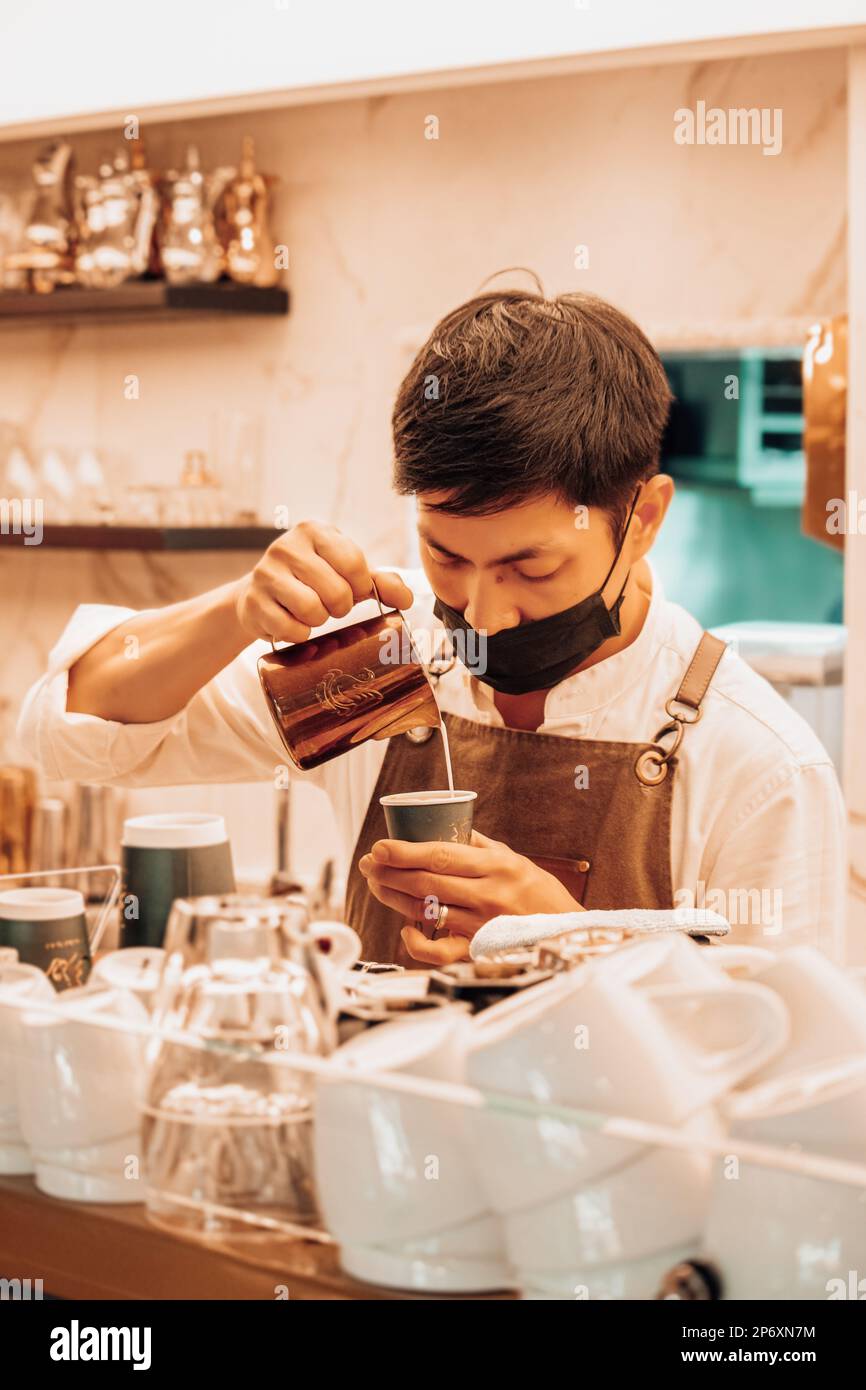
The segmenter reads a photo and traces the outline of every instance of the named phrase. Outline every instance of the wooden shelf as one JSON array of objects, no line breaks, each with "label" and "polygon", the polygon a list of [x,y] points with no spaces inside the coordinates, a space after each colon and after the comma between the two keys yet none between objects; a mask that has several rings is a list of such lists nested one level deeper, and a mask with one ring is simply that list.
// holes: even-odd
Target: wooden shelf
[{"label": "wooden shelf", "polygon": [[0,292],[0,320],[27,321],[118,318],[162,319],[201,314],[286,315],[289,310],[289,293],[281,287],[261,288],[223,280],[212,284],[173,286],[162,280],[128,281],[115,289],[97,290],[74,287],[60,287],[48,295],[14,291]]},{"label": "wooden shelf", "polygon": [[0,532],[0,546],[16,546],[30,551],[48,548],[83,550],[123,550],[172,552],[238,550],[262,551],[282,533],[279,529],[261,526],[188,527],[109,526],[91,525],[46,525],[40,546],[25,545],[25,535]]},{"label": "wooden shelf", "polygon": [[[45,1293],[70,1299],[274,1300],[276,1285],[288,1283],[291,1300],[325,1300],[464,1301],[467,1296],[399,1291],[359,1282],[341,1271],[337,1246],[312,1239],[260,1236],[251,1242],[228,1237],[203,1241],[152,1225],[140,1204],[110,1205],[56,1200],[41,1193],[30,1178],[0,1176],[0,1269],[4,1278],[41,1277]],[[513,1300],[512,1292],[470,1295],[473,1301]]]}]

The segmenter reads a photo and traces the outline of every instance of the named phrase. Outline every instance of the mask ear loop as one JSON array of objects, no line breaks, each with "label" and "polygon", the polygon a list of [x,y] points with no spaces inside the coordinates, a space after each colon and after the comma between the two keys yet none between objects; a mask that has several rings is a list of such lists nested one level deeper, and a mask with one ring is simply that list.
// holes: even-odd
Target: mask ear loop
[{"label": "mask ear loop", "polygon": [[[630,523],[640,496],[640,486],[633,499],[621,540],[605,578],[596,592],[601,597],[621,555],[628,533]],[[610,613],[615,613],[618,619],[619,607],[623,598],[626,585],[630,574],[630,569],[624,580],[619,595],[611,606]]]}]

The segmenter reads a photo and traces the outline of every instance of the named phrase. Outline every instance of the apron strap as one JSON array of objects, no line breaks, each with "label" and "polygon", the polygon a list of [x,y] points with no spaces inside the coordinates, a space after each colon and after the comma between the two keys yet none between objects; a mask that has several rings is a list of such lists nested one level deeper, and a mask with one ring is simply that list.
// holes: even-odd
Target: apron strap
[{"label": "apron strap", "polygon": [[[705,630],[675,696],[668,699],[664,707],[670,721],[659,731],[652,745],[640,754],[635,764],[635,772],[639,781],[649,787],[657,786],[667,777],[669,763],[673,760],[682,740],[685,726],[698,722],[702,715],[701,704],[726,648],[726,643]],[[672,743],[666,750],[661,740],[670,734],[674,735]]]},{"label": "apron strap", "polygon": [[[676,694],[668,704],[677,703],[684,705],[694,711],[699,710],[702,701],[726,648],[726,644],[722,640],[705,630]],[[671,712],[666,705],[667,713]]]}]

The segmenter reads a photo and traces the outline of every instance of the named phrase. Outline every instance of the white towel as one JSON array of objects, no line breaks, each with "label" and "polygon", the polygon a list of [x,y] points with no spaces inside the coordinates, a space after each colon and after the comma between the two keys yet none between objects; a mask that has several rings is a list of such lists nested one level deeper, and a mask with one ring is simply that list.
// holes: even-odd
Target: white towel
[{"label": "white towel", "polygon": [[628,909],[520,916],[500,915],[487,922],[472,938],[470,952],[473,959],[507,950],[529,949],[540,941],[578,929],[625,929],[642,934],[682,931],[723,937],[730,932],[730,925],[722,915],[706,909],[677,908],[662,910]]}]

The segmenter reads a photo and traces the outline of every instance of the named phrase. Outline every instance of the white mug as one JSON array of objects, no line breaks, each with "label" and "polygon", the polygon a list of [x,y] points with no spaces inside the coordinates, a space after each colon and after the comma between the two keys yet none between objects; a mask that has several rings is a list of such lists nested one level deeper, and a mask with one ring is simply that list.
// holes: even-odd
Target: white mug
[{"label": "white mug", "polygon": [[861,1164],[866,1168],[866,1059],[866,1055],[831,1064],[822,1063],[766,1081],[730,1096],[723,1110],[730,1127],[734,1153],[736,1137],[771,1146],[795,1146],[799,1149]]},{"label": "white mug", "polygon": [[[316,1183],[327,1226],[344,1248],[356,1250],[353,1272],[360,1274],[356,1251],[378,1247],[399,1256],[405,1246],[486,1218],[491,1211],[474,1170],[462,1106],[367,1085],[317,1079],[315,1125]],[[372,1028],[350,1040],[334,1054],[335,1060],[365,1073],[379,1070],[434,1080],[460,1082],[463,1078],[468,1013],[461,1007],[450,1006]],[[508,1280],[502,1252],[485,1262],[484,1287],[499,1287]],[[423,1253],[413,1256],[423,1264]]]},{"label": "white mug", "polygon": [[[137,1175],[141,1150],[139,1105],[144,1076],[144,1034],[125,1029],[127,1022],[137,1027],[148,1024],[148,1014],[139,1000],[127,990],[82,987],[55,997],[48,1008],[30,1008],[20,1019],[22,1053],[17,1079],[20,1126],[33,1154],[36,1186],[50,1195],[90,1201],[131,1202],[143,1199],[143,1184]],[[117,1026],[99,1026],[106,1019]]]},{"label": "white mug", "polygon": [[16,1079],[21,1054],[20,1019],[22,1011],[38,999],[55,999],[55,991],[47,976],[39,967],[4,959],[0,964],[0,1173],[11,1175],[30,1174],[33,1170],[32,1155],[20,1128]]},{"label": "white mug", "polygon": [[866,1249],[866,1186],[855,1186],[741,1161],[737,1171],[719,1159],[714,1167],[707,1222],[702,1245],[702,1257],[717,1267],[722,1283],[723,1300],[799,1300],[851,1296],[848,1291],[852,1273],[863,1280],[859,1297],[866,1291],[864,1256]]},{"label": "white mug", "polygon": [[866,995],[853,977],[813,946],[797,946],[775,955],[772,962],[754,974],[755,981],[774,990],[786,1005],[791,1020],[791,1039],[783,1054],[765,1062],[752,1079],[768,1080],[813,1064],[832,1061],[855,1055],[866,1055]]},{"label": "white mug", "polygon": [[672,933],[661,937],[638,940],[596,960],[596,969],[640,988],[671,984],[716,985],[726,980],[732,983],[738,978],[750,978],[773,962],[774,954],[765,948],[735,944],[699,944],[684,934]]},{"label": "white mug", "polygon": [[[598,961],[538,986],[523,996],[495,1005],[474,1019],[466,1072],[472,1085],[489,1094],[488,1106],[470,1113],[479,1171],[494,1208],[505,1213],[549,1200],[639,1156],[645,1146],[606,1135],[597,1120],[575,1125],[568,1117],[542,1116],[534,1119],[508,1112],[507,1096],[521,1096],[545,1104],[618,1115],[676,1126],[702,1111],[784,1045],[789,1030],[785,1008],[772,992],[752,983],[736,984],[720,976],[697,988],[687,984],[652,985],[639,990]],[[664,943],[644,943],[658,949],[658,960],[665,954]]]},{"label": "white mug", "polygon": [[[555,1200],[510,1213],[504,1219],[507,1252],[521,1286],[541,1271],[576,1274],[600,1265],[619,1264],[646,1259],[674,1246],[698,1246],[706,1215],[711,1162],[704,1154],[686,1149],[654,1147],[623,1167],[604,1174]],[[712,1117],[701,1117],[701,1124],[689,1128],[697,1135],[719,1137],[722,1129]]]},{"label": "white mug", "polygon": [[426,1293],[472,1293],[510,1287],[509,1277],[503,1261],[503,1234],[499,1217],[486,1215],[412,1240],[400,1240],[364,1247],[341,1244],[340,1259],[343,1269],[354,1277],[370,1283]]}]

